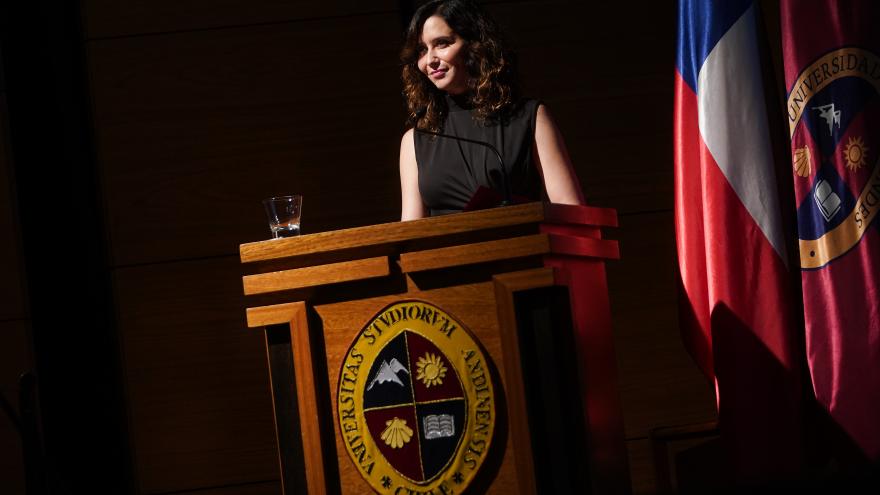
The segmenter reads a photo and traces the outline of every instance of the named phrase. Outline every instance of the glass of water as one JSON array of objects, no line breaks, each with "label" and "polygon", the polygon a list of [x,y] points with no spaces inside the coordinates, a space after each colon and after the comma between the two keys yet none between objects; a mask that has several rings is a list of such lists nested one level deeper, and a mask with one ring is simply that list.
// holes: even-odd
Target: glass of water
[{"label": "glass of water", "polygon": [[302,205],[302,195],[286,195],[264,199],[263,202],[268,218],[269,226],[272,234],[272,238],[282,238],[300,235],[300,224]]}]

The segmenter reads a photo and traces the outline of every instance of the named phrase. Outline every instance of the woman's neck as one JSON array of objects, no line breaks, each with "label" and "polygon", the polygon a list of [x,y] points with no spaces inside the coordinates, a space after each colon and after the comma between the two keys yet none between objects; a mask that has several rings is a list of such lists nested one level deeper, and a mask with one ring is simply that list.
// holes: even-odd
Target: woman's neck
[{"label": "woman's neck", "polygon": [[471,95],[468,91],[464,93],[456,94],[446,94],[446,101],[450,111],[463,110],[469,110],[473,108]]}]

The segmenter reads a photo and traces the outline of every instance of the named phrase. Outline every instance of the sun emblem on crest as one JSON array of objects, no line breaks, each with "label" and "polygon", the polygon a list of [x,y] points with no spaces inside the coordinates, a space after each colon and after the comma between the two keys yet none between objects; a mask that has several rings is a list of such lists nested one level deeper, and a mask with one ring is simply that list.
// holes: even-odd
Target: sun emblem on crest
[{"label": "sun emblem on crest", "polygon": [[861,138],[857,136],[854,138],[850,137],[843,152],[844,157],[846,160],[846,165],[849,170],[857,170],[866,164],[865,154],[870,148],[865,145]]},{"label": "sun emblem on crest", "polygon": [[430,387],[436,385],[441,385],[446,374],[447,370],[440,357],[428,352],[426,355],[420,358],[417,363],[417,379],[421,380],[426,387]]},{"label": "sun emblem on crest", "polygon": [[409,442],[413,434],[413,430],[407,426],[406,421],[395,416],[392,420],[386,421],[386,428],[381,435],[381,439],[392,448],[397,449],[402,447]]}]

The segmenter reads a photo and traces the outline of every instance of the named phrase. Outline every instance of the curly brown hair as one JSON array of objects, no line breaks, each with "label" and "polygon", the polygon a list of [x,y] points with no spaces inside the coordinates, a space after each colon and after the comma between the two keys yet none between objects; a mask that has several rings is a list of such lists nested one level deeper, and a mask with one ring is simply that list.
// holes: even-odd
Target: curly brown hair
[{"label": "curly brown hair", "polygon": [[464,42],[465,66],[470,77],[468,83],[468,97],[476,118],[483,123],[490,123],[504,116],[518,100],[520,95],[515,53],[509,47],[497,25],[476,2],[468,0],[433,0],[421,6],[414,14],[407,30],[404,46],[401,52],[403,90],[409,112],[408,125],[437,132],[442,126],[448,110],[443,91],[437,89],[417,67],[422,43],[421,37],[423,26],[428,18],[435,15],[442,17],[450,27]]}]

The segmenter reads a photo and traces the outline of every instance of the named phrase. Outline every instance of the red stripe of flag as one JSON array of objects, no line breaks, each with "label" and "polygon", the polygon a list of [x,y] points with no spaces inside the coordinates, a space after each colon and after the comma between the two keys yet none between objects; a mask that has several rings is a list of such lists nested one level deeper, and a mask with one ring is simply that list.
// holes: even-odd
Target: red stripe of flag
[{"label": "red stripe of flag", "polygon": [[785,266],[727,181],[702,139],[698,126],[697,96],[676,73],[675,140],[675,196],[676,233],[682,289],[681,327],[685,344],[707,376],[715,381],[722,438],[733,467],[733,480],[738,483],[752,483],[796,475],[802,466],[800,415],[800,382],[792,348],[792,321]]}]

